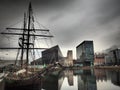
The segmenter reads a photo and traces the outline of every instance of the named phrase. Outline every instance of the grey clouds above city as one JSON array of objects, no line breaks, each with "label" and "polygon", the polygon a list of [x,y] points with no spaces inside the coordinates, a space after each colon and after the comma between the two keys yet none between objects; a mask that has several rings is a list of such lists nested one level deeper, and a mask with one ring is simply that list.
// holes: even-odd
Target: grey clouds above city
[{"label": "grey clouds above city", "polygon": [[[39,22],[51,30],[51,33],[55,36],[53,40],[54,43],[59,45],[64,54],[69,49],[71,49],[75,51],[75,47],[83,41],[86,40],[93,40],[94,42],[94,47],[95,51],[99,51],[104,50],[114,45],[120,46],[120,0],[31,0],[33,8],[33,11]],[[23,15],[24,13],[27,9],[29,2],[29,0],[0,0],[0,12],[1,10],[0,17],[0,28],[6,27],[17,22],[19,19],[23,19]],[[2,41],[1,46],[5,43],[6,43],[4,39],[3,38],[2,40],[0,35],[1,43]]]}]

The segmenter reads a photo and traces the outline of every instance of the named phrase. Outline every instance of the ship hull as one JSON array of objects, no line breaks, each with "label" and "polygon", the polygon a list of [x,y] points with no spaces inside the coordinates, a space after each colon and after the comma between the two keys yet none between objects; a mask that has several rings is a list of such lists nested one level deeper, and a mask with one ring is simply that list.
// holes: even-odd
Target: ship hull
[{"label": "ship hull", "polygon": [[39,90],[41,83],[41,79],[37,77],[33,77],[25,80],[15,80],[7,79],[7,78],[3,81],[5,81],[5,90],[24,90],[22,89],[27,90]]}]

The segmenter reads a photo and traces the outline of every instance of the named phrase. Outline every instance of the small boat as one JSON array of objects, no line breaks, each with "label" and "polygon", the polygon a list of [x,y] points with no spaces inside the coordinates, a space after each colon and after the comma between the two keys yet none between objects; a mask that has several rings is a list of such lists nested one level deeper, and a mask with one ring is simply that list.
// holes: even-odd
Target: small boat
[{"label": "small boat", "polygon": [[0,82],[3,81],[4,75],[4,73],[0,73]]},{"label": "small boat", "polygon": [[0,78],[4,77],[4,73],[0,73]]},{"label": "small boat", "polygon": [[0,74],[0,82],[2,82],[4,78],[9,74],[7,73],[3,73],[5,72],[1,73]]},{"label": "small boat", "polygon": [[[21,63],[18,67],[17,64],[17,60],[16,58],[14,71],[9,73],[5,78],[5,88],[11,88],[11,87],[15,89],[16,87],[17,89],[18,90],[19,87],[25,87],[29,86],[28,87],[34,84],[39,84],[39,79],[40,81],[39,74],[33,71],[28,67],[29,65],[29,59],[30,55],[29,55],[31,50],[32,50],[32,54],[33,56],[35,55],[34,46],[35,41],[36,37],[47,37],[45,38],[50,37],[54,37],[51,35],[38,35],[38,33],[36,33],[36,31],[49,32],[49,30],[43,29],[35,29],[34,24],[34,20],[32,8],[31,1],[29,4],[27,15],[25,12],[24,17],[24,27],[22,28],[8,28],[6,29],[18,30],[22,30],[22,33],[4,33],[4,32],[0,34],[15,35],[20,35],[18,42],[19,47],[18,50],[19,51],[21,51],[21,53],[19,52],[17,52],[21,54],[20,61],[21,59]],[[26,58],[25,60],[26,60],[24,63],[23,59]],[[43,48],[38,48],[41,49],[45,49]]]}]

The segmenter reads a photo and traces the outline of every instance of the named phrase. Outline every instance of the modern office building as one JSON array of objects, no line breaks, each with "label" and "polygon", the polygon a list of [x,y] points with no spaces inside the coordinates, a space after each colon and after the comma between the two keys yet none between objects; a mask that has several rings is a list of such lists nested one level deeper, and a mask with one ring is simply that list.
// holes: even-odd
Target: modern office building
[{"label": "modern office building", "polygon": [[120,65],[120,49],[116,49],[109,51],[107,54],[105,60],[106,58],[105,63],[107,65]]},{"label": "modern office building", "polygon": [[63,63],[63,56],[60,49],[58,45],[55,46],[42,52],[42,63],[45,64],[50,64],[56,62],[60,61],[58,62]]},{"label": "modern office building", "polygon": [[113,65],[120,65],[120,49],[114,49],[116,50],[112,50],[111,53]]},{"label": "modern office building", "polygon": [[94,61],[94,54],[93,41],[84,41],[76,47],[77,60],[81,63],[82,63],[83,66],[88,66],[93,65]]}]

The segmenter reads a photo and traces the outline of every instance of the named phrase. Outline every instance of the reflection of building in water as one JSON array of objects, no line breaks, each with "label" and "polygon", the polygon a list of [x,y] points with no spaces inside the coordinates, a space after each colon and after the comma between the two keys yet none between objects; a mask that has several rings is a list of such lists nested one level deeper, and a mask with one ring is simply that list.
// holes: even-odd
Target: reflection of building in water
[{"label": "reflection of building in water", "polygon": [[44,77],[43,81],[42,82],[42,88],[46,90],[60,90],[63,82],[64,80],[64,73],[62,72],[55,72],[53,73],[48,75]]},{"label": "reflection of building in water", "polygon": [[120,72],[113,71],[111,77],[111,82],[114,84],[118,86],[120,86]]},{"label": "reflection of building in water", "polygon": [[87,70],[83,71],[83,74],[79,75],[78,76],[78,90],[97,90],[96,82],[96,78],[95,77],[90,71],[91,70]]},{"label": "reflection of building in water", "polygon": [[106,70],[106,74],[107,80],[111,80],[111,72]]},{"label": "reflection of building in water", "polygon": [[94,71],[96,78],[97,81],[102,80],[100,81],[105,81],[109,80],[115,85],[120,86],[120,71],[117,71],[113,70],[115,71],[101,69],[95,69]]},{"label": "reflection of building in water", "polygon": [[84,82],[81,77],[81,75],[78,75],[78,90],[85,90],[85,86]]},{"label": "reflection of building in water", "polygon": [[73,70],[65,70],[64,72],[66,77],[67,77],[69,85],[71,86],[75,85],[74,84],[73,78],[74,80],[73,75]]},{"label": "reflection of building in water", "polygon": [[101,69],[94,69],[94,73],[96,77],[97,82],[98,81],[101,80],[101,81],[105,80],[106,81],[107,80],[106,71],[107,70]]},{"label": "reflection of building in water", "polygon": [[79,75],[83,74],[83,70],[81,69],[79,69],[81,70],[77,69],[73,71],[74,75]]}]

